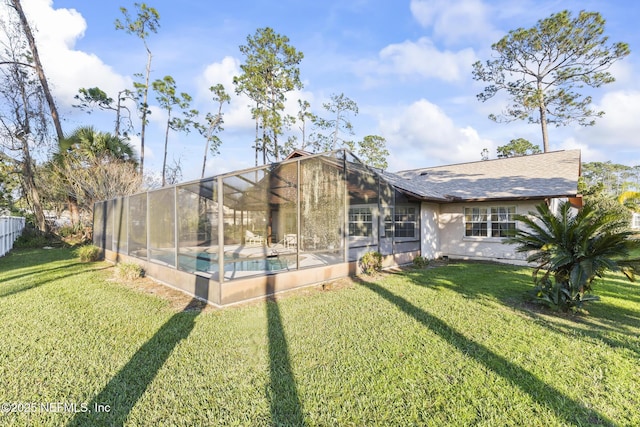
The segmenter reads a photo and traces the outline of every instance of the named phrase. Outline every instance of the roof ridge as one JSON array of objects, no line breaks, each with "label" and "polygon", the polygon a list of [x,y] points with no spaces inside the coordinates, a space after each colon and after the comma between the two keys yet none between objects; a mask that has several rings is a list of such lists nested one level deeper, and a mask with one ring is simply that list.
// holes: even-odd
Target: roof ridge
[{"label": "roof ridge", "polygon": [[575,152],[580,152],[580,149],[572,149],[566,150],[557,150],[551,151],[544,153],[539,153],[521,156],[517,156],[500,158],[484,160],[480,160],[456,163],[452,163],[435,166],[430,166],[418,168],[402,170],[395,172],[396,174],[407,173],[422,171],[430,169],[441,168],[446,168],[456,166],[468,165],[477,164],[484,164],[505,161],[514,161],[512,160],[527,158],[543,156],[554,154],[567,153],[577,151]]}]

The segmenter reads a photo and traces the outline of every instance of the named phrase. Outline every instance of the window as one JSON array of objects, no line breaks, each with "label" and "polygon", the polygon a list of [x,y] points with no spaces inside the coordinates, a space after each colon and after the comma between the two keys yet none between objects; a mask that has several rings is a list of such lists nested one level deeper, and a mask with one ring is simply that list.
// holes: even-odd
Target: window
[{"label": "window", "polygon": [[487,208],[465,208],[465,236],[487,236]]},{"label": "window", "polygon": [[384,217],[384,222],[383,224],[384,228],[384,232],[383,237],[386,238],[390,238],[394,237],[394,219],[392,213],[387,213]]},{"label": "window", "polygon": [[395,237],[401,238],[402,237],[409,237],[413,238],[416,237],[417,223],[417,211],[415,207],[396,207],[394,217]]},{"label": "window", "polygon": [[465,208],[465,213],[464,217],[465,225],[465,237],[497,237],[499,238],[511,236],[516,229],[516,222],[514,218],[517,209],[513,206],[508,207],[474,208]]},{"label": "window", "polygon": [[349,236],[356,236],[367,237],[372,236],[373,228],[371,208],[367,207],[353,207],[349,209]]},{"label": "window", "polygon": [[491,223],[492,237],[507,237],[512,236],[516,229],[516,223],[514,218],[515,212],[515,207],[497,207],[495,208],[491,208]]},{"label": "window", "polygon": [[640,214],[636,213],[634,213],[632,219],[632,228],[635,229],[640,229]]}]

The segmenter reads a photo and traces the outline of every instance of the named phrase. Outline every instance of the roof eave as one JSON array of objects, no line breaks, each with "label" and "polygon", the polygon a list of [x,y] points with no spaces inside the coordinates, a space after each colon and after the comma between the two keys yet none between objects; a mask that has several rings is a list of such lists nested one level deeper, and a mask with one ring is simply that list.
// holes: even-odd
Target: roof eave
[{"label": "roof eave", "polygon": [[393,186],[393,184],[391,184],[396,190],[402,193],[411,198],[413,198],[421,201],[443,203],[448,201],[448,199],[446,198],[441,198],[430,196],[426,196],[415,193],[401,188],[396,186]]},{"label": "roof eave", "polygon": [[571,194],[540,195],[522,196],[516,196],[494,197],[468,197],[448,196],[447,202],[451,203],[470,202],[492,202],[515,201],[520,201],[541,200],[557,198],[575,198],[579,196],[574,193]]}]

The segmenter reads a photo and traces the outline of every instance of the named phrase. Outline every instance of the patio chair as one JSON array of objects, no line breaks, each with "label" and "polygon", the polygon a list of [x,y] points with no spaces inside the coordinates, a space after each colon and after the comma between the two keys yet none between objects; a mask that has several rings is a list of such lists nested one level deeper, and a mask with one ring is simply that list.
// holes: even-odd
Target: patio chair
[{"label": "patio chair", "polygon": [[252,232],[246,229],[245,234],[245,244],[248,245],[262,245],[266,243],[266,239],[262,236],[255,234]]},{"label": "patio chair", "polygon": [[285,234],[282,243],[285,248],[295,248],[297,245],[297,235],[295,234]]}]

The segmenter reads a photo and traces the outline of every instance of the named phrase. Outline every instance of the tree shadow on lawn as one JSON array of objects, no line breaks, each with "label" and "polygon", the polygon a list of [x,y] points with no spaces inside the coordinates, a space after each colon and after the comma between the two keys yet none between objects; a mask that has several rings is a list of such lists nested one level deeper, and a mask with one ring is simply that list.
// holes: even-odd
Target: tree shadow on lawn
[{"label": "tree shadow on lawn", "polygon": [[[285,334],[283,323],[277,300],[274,296],[266,302],[268,345],[270,377],[269,387],[266,392],[270,404],[271,424],[275,426],[303,426],[307,425],[304,419],[302,404],[299,397],[296,383],[291,364],[287,340]],[[272,292],[273,287],[268,287],[268,293]]]},{"label": "tree shadow on lawn", "polygon": [[[469,299],[496,301],[536,321],[544,322],[545,326],[559,333],[573,335],[577,333],[601,340],[613,347],[624,347],[640,355],[640,348],[624,340],[615,339],[611,333],[627,335],[630,341],[637,341],[637,334],[640,327],[640,316],[636,311],[620,307],[615,307],[603,300],[588,303],[586,307],[589,311],[589,315],[557,312],[552,310],[541,304],[532,302],[529,293],[533,288],[533,284],[530,270],[522,267],[486,262],[452,262],[445,267],[426,270],[407,270],[400,273],[412,281],[415,285],[432,288],[445,288],[456,292]],[[627,298],[611,291],[625,291],[632,296],[639,293],[640,288],[630,283],[626,288],[621,287],[622,279],[610,277],[605,279],[607,283],[596,283],[595,294],[599,295],[598,288],[602,289],[602,298],[607,296]]]},{"label": "tree shadow on lawn", "polygon": [[59,248],[45,250],[41,249],[21,249],[13,250],[3,257],[0,257],[0,269],[4,274],[0,275],[1,280],[4,282],[41,274],[62,269],[71,268],[81,263],[76,261],[71,264],[67,264],[52,266],[49,265],[53,263],[59,264],[61,262],[70,261],[77,258],[71,250]]},{"label": "tree shadow on lawn", "polygon": [[402,275],[411,279],[414,284],[431,288],[441,287],[453,290],[466,298],[477,299],[491,299],[508,306],[512,306],[522,300],[528,291],[532,289],[531,272],[524,267],[496,263],[477,261],[451,261],[441,267],[426,269],[410,269],[403,271]]},{"label": "tree shadow on lawn", "polygon": [[530,396],[532,400],[554,412],[558,418],[564,419],[567,423],[576,425],[593,424],[615,426],[613,422],[598,412],[585,406],[553,387],[537,378],[535,375],[493,352],[489,348],[466,337],[439,318],[414,305],[407,300],[391,292],[380,285],[366,281],[360,280],[360,284],[396,306],[402,311],[445,340],[451,345],[503,378]]},{"label": "tree shadow on lawn", "polygon": [[616,298],[622,298],[636,303],[640,303],[640,284],[637,277],[635,282],[631,282],[626,279],[627,278],[613,277],[609,275],[604,278],[604,284],[602,280],[595,281],[595,293],[602,297],[606,296]]},{"label": "tree shadow on lawn", "polygon": [[[567,315],[563,318],[569,319],[571,323],[553,321],[553,317],[559,317],[558,313],[548,312],[544,316],[540,310],[521,310],[526,316],[537,322],[543,323],[544,327],[561,334],[571,336],[578,334],[603,342],[613,348],[625,348],[633,352],[640,358],[640,341],[637,334],[640,329],[640,318],[638,312],[616,307],[608,309],[607,313],[613,313],[614,320],[601,317],[595,317],[593,310],[589,316]],[[621,335],[627,337],[620,339],[615,337]],[[602,302],[595,302],[602,307]]]},{"label": "tree shadow on lawn", "polygon": [[[24,249],[11,251],[6,257],[0,258],[0,269],[4,272],[16,272],[11,275],[2,275],[0,285],[0,298],[12,295],[38,287],[51,282],[70,277],[90,271],[102,270],[111,267],[95,263],[69,262],[62,265],[51,266],[48,264],[74,260],[78,259],[71,250],[63,248],[56,248],[47,250],[37,249],[28,250]],[[87,265],[86,269],[69,273],[69,270],[77,269],[81,265]],[[6,284],[11,281],[16,281],[20,278],[20,284]],[[46,278],[39,278],[46,275]],[[25,269],[29,271],[20,271]]]},{"label": "tree shadow on lawn", "polygon": [[[82,274],[92,271],[97,271],[111,268],[108,266],[97,266],[93,268],[83,269],[83,270],[65,274],[59,274],[49,278],[49,274],[54,271],[62,271],[84,263],[73,263],[62,266],[23,275],[26,276],[32,276],[47,275],[46,279],[35,280],[31,281],[25,280],[23,283],[6,285],[4,283],[0,285],[0,298],[13,295],[39,287],[46,284]],[[14,276],[12,280],[17,279]]]},{"label": "tree shadow on lawn", "polygon": [[[95,397],[88,405],[88,412],[78,412],[67,425],[76,427],[94,425],[123,426],[132,409],[154,379],[178,343],[189,336],[195,325],[195,320],[202,311],[206,304],[194,297],[183,310],[173,315],[133,356]],[[109,405],[109,411],[98,412],[93,410],[98,405]]]},{"label": "tree shadow on lawn", "polygon": [[64,270],[78,266],[81,262],[74,262],[76,263],[69,264],[48,268],[44,268],[46,264],[41,265],[37,265],[26,267],[22,267],[19,269],[28,268],[33,268],[33,270],[26,272],[18,273],[11,276],[5,276],[1,277],[2,282],[7,282],[19,279],[24,279],[31,276],[38,276],[60,270]]}]

